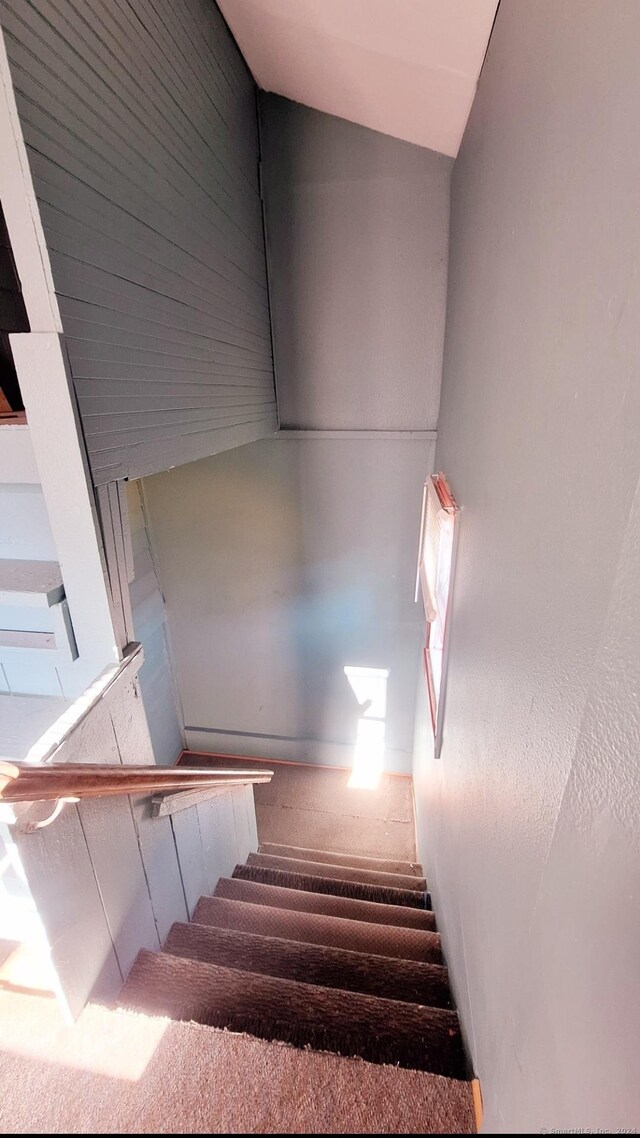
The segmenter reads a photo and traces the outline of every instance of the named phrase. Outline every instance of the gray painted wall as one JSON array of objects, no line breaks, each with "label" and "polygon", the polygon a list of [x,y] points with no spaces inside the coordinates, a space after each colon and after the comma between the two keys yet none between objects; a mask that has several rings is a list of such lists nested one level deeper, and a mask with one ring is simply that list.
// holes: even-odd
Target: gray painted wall
[{"label": "gray painted wall", "polygon": [[268,93],[260,92],[260,109],[268,251],[280,422],[287,427],[341,429],[433,429],[437,426],[446,300],[450,159]]},{"label": "gray painted wall", "polygon": [[[359,712],[343,666],[388,667],[387,766],[410,770],[417,663],[423,627],[413,596],[420,501],[424,477],[432,469],[433,441],[423,436],[437,418],[444,325],[450,160],[272,96],[261,99],[265,199],[279,399],[283,423],[312,429],[349,428],[374,432],[372,437],[280,436],[145,480],[153,540],[171,629],[188,744],[206,749],[350,765]],[[390,429],[423,431],[412,438],[385,437]]]},{"label": "gray painted wall", "polygon": [[133,0],[126,4],[69,0],[3,0],[1,17],[22,126],[49,253],[94,481],[100,484],[167,468],[270,433],[277,427],[274,390],[262,212],[259,188],[259,143],[255,84],[213,0]]},{"label": "gray painted wall", "polygon": [[406,772],[410,769],[417,660],[423,628],[413,597],[417,521],[424,475],[431,465],[432,444],[419,440],[286,439],[279,436],[144,480],[153,537],[172,636],[188,745],[195,748],[351,765],[359,709],[343,669],[347,665],[389,669],[387,721],[387,765]]},{"label": "gray painted wall", "polygon": [[422,845],[460,1008],[484,1094],[487,1133],[549,1129],[637,1127],[639,1115],[640,949],[639,885],[640,735],[640,278],[638,274],[640,142],[640,6],[633,2],[594,3],[513,0],[502,4],[453,182],[450,280],[443,390],[436,460],[447,472],[462,508],[444,743],[441,762],[431,759],[424,735],[418,740],[416,778]]}]

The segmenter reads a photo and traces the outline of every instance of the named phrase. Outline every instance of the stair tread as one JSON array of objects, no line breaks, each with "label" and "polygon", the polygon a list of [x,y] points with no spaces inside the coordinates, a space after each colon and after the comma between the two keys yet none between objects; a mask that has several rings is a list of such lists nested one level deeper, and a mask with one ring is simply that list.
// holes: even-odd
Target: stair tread
[{"label": "stair tread", "polygon": [[412,889],[419,892],[426,892],[426,882],[424,878],[355,867],[344,866],[334,863],[315,862],[310,860],[298,859],[264,853],[250,853],[245,864],[260,866],[309,875],[404,889]]},{"label": "stair tread", "polygon": [[342,880],[292,872],[253,865],[237,865],[233,872],[233,877],[318,893],[329,893],[338,896],[424,910],[426,894],[418,891]]},{"label": "stair tread", "polygon": [[[90,1002],[72,1028],[64,1027],[55,1001],[3,990],[0,996],[3,1029],[2,1098],[1,1112],[5,1131],[17,1134],[222,1134],[409,1134],[475,1134],[471,1083],[288,1046],[195,1023],[161,1021]],[[37,1062],[28,1039],[37,1023]],[[25,1060],[25,1043],[32,1060]]]},{"label": "stair tread", "polygon": [[433,1007],[448,1008],[452,1006],[447,970],[441,965],[398,959],[325,944],[311,944],[260,933],[201,925],[193,922],[173,924],[163,950],[176,955],[246,971],[266,974],[326,987],[356,992]]},{"label": "stair tread", "polygon": [[258,852],[262,853],[291,858],[340,865],[348,867],[377,870],[381,872],[398,873],[420,877],[424,877],[423,868],[419,863],[399,860],[361,856],[346,852],[321,850],[275,843],[265,842],[260,844]]},{"label": "stair tread", "polygon": [[[331,946],[393,958],[429,963],[443,964],[439,933],[426,929],[417,929],[313,912],[300,911],[219,896],[200,898],[192,918],[197,923],[295,940],[300,942]],[[250,884],[231,881],[232,886]]]},{"label": "stair tread", "polygon": [[120,995],[119,1004],[145,1013],[198,1022],[318,1050],[328,1050],[340,1054],[463,1079],[468,1073],[457,1014],[453,1010],[434,1008],[299,982],[143,950],[135,961]]},{"label": "stair tread", "polygon": [[286,909],[347,918],[359,921],[433,931],[435,927],[435,916],[431,911],[314,892],[242,878],[220,878],[214,892],[214,896],[235,900],[239,900]]}]

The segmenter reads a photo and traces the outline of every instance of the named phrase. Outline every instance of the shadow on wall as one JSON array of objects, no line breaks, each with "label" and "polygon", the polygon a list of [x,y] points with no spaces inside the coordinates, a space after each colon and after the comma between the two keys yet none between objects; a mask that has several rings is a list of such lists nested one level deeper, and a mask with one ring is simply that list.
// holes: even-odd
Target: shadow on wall
[{"label": "shadow on wall", "polygon": [[448,249],[449,185],[452,159],[264,92],[260,96],[266,222],[280,422],[285,427],[320,429],[434,430],[437,424],[444,335]]}]

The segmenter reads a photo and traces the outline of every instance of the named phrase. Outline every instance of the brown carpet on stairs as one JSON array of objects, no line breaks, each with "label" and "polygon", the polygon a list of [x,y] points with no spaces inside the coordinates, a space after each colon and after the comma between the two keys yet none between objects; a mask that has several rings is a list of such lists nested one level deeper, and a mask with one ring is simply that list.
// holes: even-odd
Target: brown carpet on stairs
[{"label": "brown carpet on stairs", "polygon": [[74,1026],[66,1026],[54,1001],[0,992],[0,1132],[5,1133],[149,1133],[388,1134],[475,1133],[470,1084],[462,1081],[303,1050],[190,1024],[89,1007]]},{"label": "brown carpet on stairs", "polygon": [[[241,903],[217,895],[200,898],[192,918],[196,923],[294,940],[298,942],[325,945],[394,958],[442,965],[442,957],[439,934],[427,930],[377,924],[367,921],[269,906],[245,901]],[[229,884],[235,887],[252,883],[242,883],[229,880]]]},{"label": "brown carpet on stairs", "polygon": [[377,870],[346,866],[335,863],[316,862],[299,858],[295,859],[270,854],[262,851],[249,854],[246,864],[305,874],[309,876],[323,876],[328,878],[396,888],[409,889],[425,892],[427,887],[425,878],[412,875],[384,872]]},{"label": "brown carpet on stairs", "polygon": [[[411,783],[386,777],[376,793],[349,790],[346,772],[280,766],[258,809],[263,841],[271,842],[217,885],[214,896],[201,898],[190,923],[174,923],[162,951],[140,950],[122,989],[118,1009],[89,1007],[72,1028],[51,1022],[50,1004],[0,1002],[0,1130],[50,1133],[473,1133],[474,1126],[469,1068],[432,911],[427,911],[426,882],[415,858]],[[286,821],[287,840],[274,836]],[[304,845],[296,834],[304,826]]]},{"label": "brown carpet on stairs", "polygon": [[416,891],[315,876],[306,874],[266,868],[249,864],[236,866],[232,877],[267,884],[278,885],[285,888],[295,889],[318,893],[325,893],[340,897],[419,909],[425,909],[425,894]]},{"label": "brown carpet on stairs", "polygon": [[456,1012],[413,1004],[252,973],[143,950],[136,958],[120,996],[121,1007],[246,1032],[263,1039],[275,1040],[349,1057],[357,1056],[373,1063],[392,1064],[454,1078],[465,1078],[469,1074]]},{"label": "brown carpet on stairs", "polygon": [[164,951],[179,956],[237,969],[275,976],[300,982],[441,1008],[451,1008],[452,1002],[446,967],[391,958],[327,945],[309,944],[259,934],[192,924],[174,923],[165,942]]},{"label": "brown carpet on stairs", "polygon": [[395,925],[414,929],[435,930],[435,914],[426,910],[359,900],[328,894],[320,894],[258,882],[243,877],[220,878],[214,892],[214,896],[300,911],[316,913],[385,925]]}]

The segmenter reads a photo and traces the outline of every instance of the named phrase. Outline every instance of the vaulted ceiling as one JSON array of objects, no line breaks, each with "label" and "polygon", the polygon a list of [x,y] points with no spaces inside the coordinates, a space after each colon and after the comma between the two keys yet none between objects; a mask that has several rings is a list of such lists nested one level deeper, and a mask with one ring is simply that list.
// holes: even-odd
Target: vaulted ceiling
[{"label": "vaulted ceiling", "polygon": [[457,154],[473,99],[498,0],[217,0],[259,86],[315,108],[451,156]]}]

